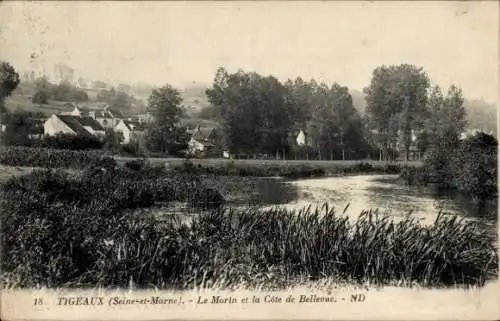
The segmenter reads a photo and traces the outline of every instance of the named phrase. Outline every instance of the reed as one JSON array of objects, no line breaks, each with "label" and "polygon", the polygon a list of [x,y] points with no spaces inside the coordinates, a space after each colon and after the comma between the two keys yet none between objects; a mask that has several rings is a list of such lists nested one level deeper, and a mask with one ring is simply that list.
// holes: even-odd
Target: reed
[{"label": "reed", "polygon": [[[169,173],[159,178],[153,170],[138,171],[120,169],[97,174],[88,172],[73,179],[60,172],[43,171],[10,180],[3,187],[1,203],[2,237],[2,283],[18,287],[34,287],[38,285],[52,287],[123,287],[184,289],[205,288],[235,288],[256,287],[274,289],[287,287],[297,282],[314,281],[326,278],[350,283],[391,284],[416,284],[427,286],[483,285],[486,280],[497,275],[498,259],[494,237],[487,234],[477,225],[463,222],[456,217],[440,215],[432,225],[423,225],[408,216],[397,222],[375,211],[364,211],[354,222],[327,206],[291,211],[278,207],[266,210],[256,208],[237,210],[217,206],[210,210],[198,208],[196,198],[206,205],[216,192],[205,186],[202,178]],[[167,202],[179,200],[191,202],[194,214],[188,222],[169,217],[161,221],[149,216],[142,215],[131,209],[152,206],[158,201]]]}]

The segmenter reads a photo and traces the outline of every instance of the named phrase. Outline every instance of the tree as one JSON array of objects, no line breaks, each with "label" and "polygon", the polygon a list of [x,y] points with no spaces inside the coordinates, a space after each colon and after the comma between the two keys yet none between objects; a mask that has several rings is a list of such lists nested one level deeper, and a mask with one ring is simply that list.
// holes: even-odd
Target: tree
[{"label": "tree", "polygon": [[159,125],[165,126],[173,128],[179,121],[181,116],[184,112],[182,105],[182,98],[178,90],[168,84],[160,88],[153,90],[148,100],[147,110],[153,117],[155,122]]},{"label": "tree", "polygon": [[449,89],[445,98],[439,86],[433,87],[430,93],[427,106],[427,111],[426,130],[429,134],[429,144],[435,148],[448,148],[452,144],[457,144],[460,134],[464,131],[466,124],[466,111],[464,105],[464,101],[461,89],[453,85]]},{"label": "tree", "polygon": [[340,154],[341,159],[345,159],[348,151],[361,152],[361,149],[366,149],[362,135],[362,125],[361,118],[353,104],[352,98],[347,87],[335,83],[329,88],[325,83],[314,87],[313,96],[312,116],[308,124],[308,130],[319,156],[320,160],[328,154],[330,159],[336,158],[335,154]]},{"label": "tree", "polygon": [[147,111],[153,115],[153,121],[150,125],[145,134],[146,145],[149,151],[176,153],[186,148],[189,137],[186,128],[179,126],[179,121],[181,116],[184,112],[182,105],[182,99],[178,90],[168,84],[160,88],[153,90],[148,100]]},{"label": "tree", "polygon": [[214,107],[214,113],[221,115],[223,134],[228,147],[232,153],[273,154],[285,153],[288,147],[288,141],[289,119],[284,98],[285,89],[277,79],[271,76],[264,77],[254,72],[244,72],[243,70],[230,74],[223,68],[219,68],[216,73],[212,87],[206,90],[208,100]]},{"label": "tree", "polygon": [[124,140],[123,133],[122,133],[118,131],[118,132],[110,128],[106,129],[105,134],[103,148],[112,152],[115,153],[119,152],[122,144]]},{"label": "tree", "polygon": [[2,106],[5,100],[18,86],[20,81],[20,77],[12,65],[4,61],[0,61],[0,103]]},{"label": "tree", "polygon": [[284,85],[285,89],[285,101],[292,125],[296,130],[305,129],[307,122],[311,120],[313,107],[312,105],[313,91],[317,84],[313,81],[309,82],[304,81],[302,78],[298,77],[293,81],[289,79]]},{"label": "tree", "polygon": [[429,86],[429,80],[427,75],[422,68],[406,64],[385,66],[378,67],[374,70],[371,81],[370,86],[364,89],[366,95],[367,105],[366,110],[378,133],[379,143],[383,151],[383,158],[388,159],[388,151],[390,147],[390,139],[394,136],[392,132],[397,128],[396,132],[403,143],[405,154],[405,158],[409,160],[410,146],[412,142],[412,130],[423,127],[422,123],[425,112],[427,97],[427,90]]},{"label": "tree", "polygon": [[33,95],[32,100],[33,103],[43,105],[48,103],[48,94],[45,92],[47,91],[39,90]]},{"label": "tree", "polygon": [[2,134],[2,142],[6,145],[10,145],[31,146],[34,141],[33,136],[37,136],[43,134],[43,123],[39,120],[43,114],[23,111],[19,110],[2,116],[3,123],[6,124],[5,130]]}]

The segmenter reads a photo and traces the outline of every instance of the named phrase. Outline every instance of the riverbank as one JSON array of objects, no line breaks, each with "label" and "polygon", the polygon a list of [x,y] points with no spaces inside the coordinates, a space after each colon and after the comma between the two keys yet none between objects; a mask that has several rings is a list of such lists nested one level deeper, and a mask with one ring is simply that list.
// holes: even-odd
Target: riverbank
[{"label": "riverbank", "polygon": [[282,177],[293,179],[359,174],[394,174],[402,172],[406,167],[420,166],[418,162],[401,163],[372,161],[291,161],[269,160],[236,160],[214,159],[190,159],[132,158],[114,157],[95,150],[87,151],[64,150],[44,148],[14,147],[10,146],[0,148],[0,164],[7,166],[29,167],[64,168],[79,170],[91,167],[97,167],[112,168],[117,166],[128,167],[136,170],[145,167],[162,168],[172,172],[197,175],[208,174],[225,176],[260,177]]},{"label": "riverbank", "polygon": [[[162,177],[153,169],[139,171],[117,169],[103,171],[99,170],[80,175],[76,179],[59,172],[34,173],[11,180],[2,189],[2,243],[6,251],[2,252],[3,284],[16,284],[21,287],[31,287],[36,285],[76,287],[126,287],[133,284],[139,288],[149,287],[186,289],[201,286],[226,288],[259,286],[271,289],[287,287],[298,282],[318,280],[327,276],[340,282],[388,285],[400,282],[428,286],[480,285],[497,275],[498,261],[494,240],[487,236],[474,224],[462,224],[458,218],[441,215],[433,225],[422,225],[410,217],[394,223],[390,217],[365,211],[353,223],[327,208],[298,211],[275,208],[266,210],[255,208],[237,210],[225,208],[221,193],[208,184],[204,177],[166,173]],[[190,224],[167,219],[159,221],[151,217],[143,217],[130,210],[152,207],[159,201],[163,204],[185,202],[192,207]]]}]

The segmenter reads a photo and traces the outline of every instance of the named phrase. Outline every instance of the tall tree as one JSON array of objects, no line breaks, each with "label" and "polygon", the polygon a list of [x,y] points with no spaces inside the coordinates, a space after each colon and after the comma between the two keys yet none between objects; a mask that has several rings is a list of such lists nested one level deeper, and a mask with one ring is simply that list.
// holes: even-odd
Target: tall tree
[{"label": "tall tree", "polygon": [[429,144],[435,148],[444,148],[457,143],[460,135],[464,130],[467,123],[466,118],[466,110],[464,106],[464,100],[461,89],[453,85],[448,88],[446,96],[444,96],[439,86],[433,87],[430,93],[428,103],[428,118],[426,122],[426,129],[429,134]]},{"label": "tall tree", "polygon": [[19,75],[14,68],[10,63],[4,61],[0,61],[0,105],[4,105],[5,99],[16,89],[19,84],[20,80],[20,76]]},{"label": "tall tree", "polygon": [[287,148],[289,121],[284,100],[284,88],[276,78],[270,76],[264,77],[254,72],[248,73],[241,70],[235,73],[230,74],[223,68],[219,68],[216,73],[212,87],[206,90],[208,101],[220,111],[216,113],[221,115],[225,139],[230,150],[235,153],[261,153],[270,154],[279,153]]},{"label": "tall tree", "polygon": [[370,86],[365,89],[367,104],[367,111],[371,121],[375,125],[379,138],[379,142],[384,153],[384,158],[388,158],[388,152],[392,135],[391,128],[395,126],[398,128],[397,133],[403,143],[406,159],[409,159],[413,130],[422,127],[423,116],[425,112],[427,97],[427,90],[429,86],[429,78],[422,68],[407,64],[385,66],[377,67],[373,72]]},{"label": "tall tree", "polygon": [[183,114],[182,99],[178,90],[168,84],[158,89],[154,89],[149,97],[147,109],[149,113],[153,116],[153,120],[146,132],[147,148],[152,151],[175,153],[185,148],[189,139],[186,128],[179,126],[179,121],[182,114]]}]

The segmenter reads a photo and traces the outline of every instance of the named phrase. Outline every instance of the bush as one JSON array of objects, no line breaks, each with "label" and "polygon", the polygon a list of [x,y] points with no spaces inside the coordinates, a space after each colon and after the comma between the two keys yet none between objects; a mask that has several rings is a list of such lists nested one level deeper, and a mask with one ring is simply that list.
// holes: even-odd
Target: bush
[{"label": "bush", "polygon": [[43,105],[48,103],[48,100],[49,96],[46,91],[40,90],[39,90],[33,95],[32,100],[32,102],[35,104],[41,104]]},{"label": "bush", "polygon": [[76,150],[99,149],[103,147],[103,143],[95,137],[91,136],[76,135],[61,133],[59,133],[53,136],[46,136],[40,143],[40,147],[57,149]]},{"label": "bush", "polygon": [[427,157],[423,168],[418,170],[410,171],[406,171],[403,176],[410,184],[433,184],[442,189],[448,189],[457,190],[473,198],[486,199],[496,197],[497,193],[497,150],[498,142],[493,136],[482,133],[466,139],[462,141],[456,146],[442,146],[442,148],[433,150]]},{"label": "bush", "polygon": [[101,152],[95,151],[85,151],[63,150],[44,148],[38,148],[18,147],[8,146],[0,149],[0,164],[11,166],[45,167],[48,168],[66,168],[81,169],[86,168],[92,164],[99,164],[102,162],[111,163],[111,159],[105,157]]},{"label": "bush", "polygon": [[140,170],[144,168],[146,164],[146,161],[143,159],[139,159],[141,160],[134,160],[128,161],[125,163],[125,167],[130,169],[136,171]]}]

